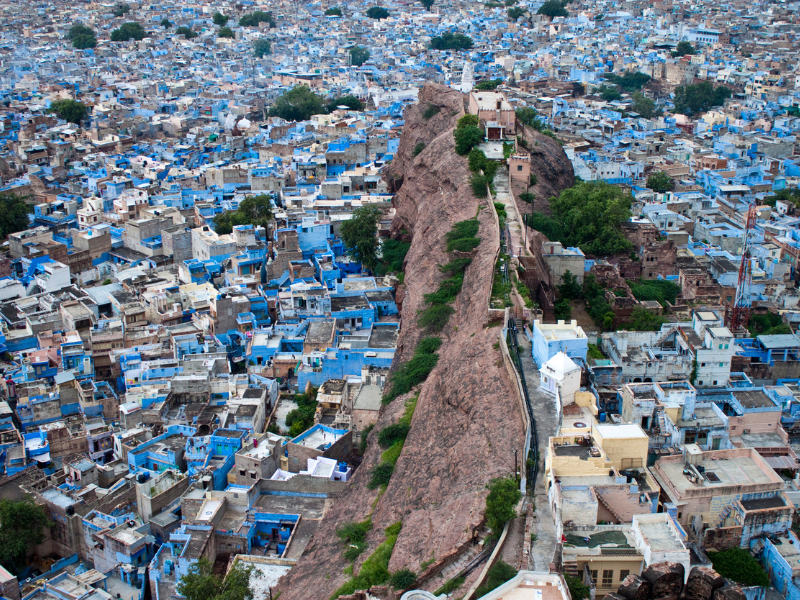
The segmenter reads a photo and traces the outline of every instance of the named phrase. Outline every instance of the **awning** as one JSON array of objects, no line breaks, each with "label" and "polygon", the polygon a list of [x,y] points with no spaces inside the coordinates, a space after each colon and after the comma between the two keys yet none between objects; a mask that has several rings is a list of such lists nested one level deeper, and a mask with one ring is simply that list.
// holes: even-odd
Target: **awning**
[{"label": "awning", "polygon": [[771,456],[769,457],[763,457],[766,463],[772,468],[776,470],[780,469],[795,470],[800,469],[800,465],[793,459],[788,456]]}]

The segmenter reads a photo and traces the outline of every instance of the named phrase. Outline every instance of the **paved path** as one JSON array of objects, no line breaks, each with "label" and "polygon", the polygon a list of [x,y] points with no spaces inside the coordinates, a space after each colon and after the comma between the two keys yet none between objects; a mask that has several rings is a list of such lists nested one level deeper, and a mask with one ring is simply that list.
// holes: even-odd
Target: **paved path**
[{"label": "paved path", "polygon": [[514,199],[509,190],[509,175],[507,167],[503,166],[498,169],[494,179],[495,196],[494,201],[504,205],[507,216],[506,220],[510,237],[509,255],[514,258],[522,253],[522,244],[524,232],[521,226],[521,222]]},{"label": "paved path", "polygon": [[548,572],[555,552],[556,538],[552,512],[548,503],[544,480],[544,460],[549,438],[556,434],[558,425],[554,398],[539,389],[540,375],[531,353],[531,344],[524,332],[520,331],[517,336],[520,350],[520,356],[537,427],[539,447],[539,471],[534,492],[536,507],[534,532],[537,537],[531,548],[529,570]]}]

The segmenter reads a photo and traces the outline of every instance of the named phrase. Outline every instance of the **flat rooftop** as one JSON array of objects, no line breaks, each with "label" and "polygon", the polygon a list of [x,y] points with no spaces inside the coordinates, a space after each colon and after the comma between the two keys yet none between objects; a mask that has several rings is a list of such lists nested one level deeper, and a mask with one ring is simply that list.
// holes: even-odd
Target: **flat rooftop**
[{"label": "flat rooftop", "polygon": [[705,470],[703,482],[693,483],[683,473],[684,465],[683,461],[665,460],[659,460],[656,464],[656,474],[659,470],[668,477],[672,485],[680,492],[697,489],[709,488],[709,492],[713,494],[713,488],[741,485],[759,485],[775,483],[777,477],[771,469],[772,476],[763,470],[761,466],[755,462],[751,456],[737,456],[733,458],[712,458],[705,453],[701,464]]},{"label": "flat rooftop", "polygon": [[674,535],[667,521],[653,521],[638,522],[639,528],[643,535],[649,543],[651,551],[665,551],[686,550],[685,546]]}]

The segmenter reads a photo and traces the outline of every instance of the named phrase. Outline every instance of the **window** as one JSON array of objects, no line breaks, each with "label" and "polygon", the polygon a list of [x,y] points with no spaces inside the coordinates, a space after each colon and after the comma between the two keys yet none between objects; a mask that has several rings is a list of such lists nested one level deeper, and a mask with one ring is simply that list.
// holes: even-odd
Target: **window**
[{"label": "window", "polygon": [[622,570],[621,569],[619,578],[620,582],[622,581],[629,575],[630,571],[628,570]]},{"label": "window", "polygon": [[604,587],[609,586],[613,584],[613,570],[603,570],[602,584]]},{"label": "window", "polygon": [[722,363],[721,361],[719,364],[719,367],[723,367],[724,365],[723,361]]},{"label": "window", "polygon": [[244,469],[240,469],[239,472],[240,475],[243,476],[244,476],[246,472],[245,471]]},{"label": "window", "polygon": [[522,171],[523,170],[523,166],[522,165],[518,165],[517,168],[518,171]]},{"label": "window", "polygon": [[598,571],[596,570],[591,570],[590,572],[593,583],[595,583],[596,585],[597,581]]}]

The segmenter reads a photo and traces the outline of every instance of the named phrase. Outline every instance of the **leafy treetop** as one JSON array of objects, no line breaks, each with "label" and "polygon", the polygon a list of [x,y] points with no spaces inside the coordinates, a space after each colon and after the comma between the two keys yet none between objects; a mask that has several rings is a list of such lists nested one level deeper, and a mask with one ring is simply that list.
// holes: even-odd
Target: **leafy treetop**
[{"label": "leafy treetop", "polygon": [[126,22],[119,28],[112,31],[111,36],[111,42],[122,42],[132,40],[141,40],[145,38],[147,34],[141,24],[134,22]]},{"label": "leafy treetop", "polygon": [[646,183],[646,186],[657,193],[663,193],[670,191],[674,188],[674,181],[665,171],[659,171],[649,176]]},{"label": "leafy treetop", "polygon": [[221,26],[225,26],[231,17],[226,16],[219,12],[215,12],[212,18],[214,24]]},{"label": "leafy treetop", "polygon": [[167,18],[163,18],[160,23],[164,29],[168,29],[172,27],[172,22]]},{"label": "leafy treetop", "polygon": [[480,121],[476,115],[467,114],[460,118],[454,131],[455,143],[455,149],[458,154],[463,155],[469,154],[472,149],[483,141],[484,137],[484,130],[479,127]]},{"label": "leafy treetop", "polygon": [[218,32],[218,37],[223,38],[235,39],[235,34],[230,27],[225,26],[220,28]]},{"label": "leafy treetop", "polygon": [[377,235],[378,223],[382,213],[380,209],[373,207],[366,206],[355,209],[352,213],[351,218],[341,225],[341,237],[349,256],[355,260],[361,262],[366,268],[373,269],[378,261],[378,240]]},{"label": "leafy treetop", "polygon": [[679,86],[675,89],[674,104],[676,113],[691,115],[700,112],[704,112],[715,106],[721,106],[727,98],[730,98],[732,94],[730,89],[722,85],[714,87],[712,83],[708,81],[703,81],[698,84]]},{"label": "leafy treetop", "polygon": [[366,17],[377,20],[385,19],[389,17],[389,11],[382,7],[374,6],[369,8],[366,12]]},{"label": "leafy treetop", "polygon": [[475,90],[486,91],[490,91],[494,90],[503,83],[503,79],[494,79],[490,80],[486,80],[478,82],[475,86]]},{"label": "leafy treetop", "polygon": [[468,50],[472,48],[474,44],[472,38],[466,35],[459,33],[446,32],[431,39],[430,48],[437,50]]},{"label": "leafy treetop", "polygon": [[639,90],[649,82],[651,78],[650,76],[640,72],[636,72],[626,71],[622,76],[612,73],[605,73],[604,78],[617,86],[627,92],[633,92]]},{"label": "leafy treetop", "polygon": [[519,18],[525,15],[527,11],[523,8],[514,6],[508,9],[507,13],[509,18],[513,21],[515,21]]},{"label": "leafy treetop", "polygon": [[112,10],[112,14],[116,17],[121,17],[128,13],[131,9],[128,4],[119,4]]},{"label": "leafy treetop", "polygon": [[9,234],[14,233],[28,229],[30,225],[28,214],[32,212],[31,205],[27,204],[24,199],[18,196],[4,194],[0,196],[0,239],[5,240]]},{"label": "leafy treetop", "polygon": [[88,116],[88,108],[81,102],[70,99],[63,99],[52,102],[47,112],[56,114],[59,118],[71,123],[78,124]]},{"label": "leafy treetop", "polygon": [[239,23],[240,26],[257,27],[262,23],[268,23],[270,28],[274,28],[276,24],[271,11],[267,12],[257,10],[252,13],[244,15],[240,18]]},{"label": "leafy treetop", "polygon": [[547,0],[539,9],[537,13],[551,18],[558,17],[568,17],[569,15],[568,11],[564,8],[564,4],[558,0]]},{"label": "leafy treetop", "polygon": [[252,600],[254,595],[248,584],[254,567],[245,565],[241,562],[237,562],[224,578],[213,573],[213,565],[203,556],[199,561],[191,566],[187,574],[183,576],[176,589],[179,594],[189,600]]},{"label": "leafy treetop", "polygon": [[586,253],[598,256],[606,256],[630,251],[631,244],[621,233],[619,225],[630,218],[631,196],[618,187],[604,182],[582,182],[561,192],[560,196],[549,199],[552,216],[548,216],[534,212],[529,221],[532,227],[544,233],[549,239],[559,241],[565,246],[571,247],[578,246]]},{"label": "leafy treetop", "polygon": [[273,219],[273,212],[271,199],[269,195],[265,194],[261,194],[256,196],[248,196],[240,203],[238,208],[234,211],[227,211],[218,216],[214,219],[215,231],[219,234],[226,234],[232,231],[233,226],[244,225],[263,226],[266,230]]},{"label": "leafy treetop", "polygon": [[435,2],[435,0],[420,0],[420,2],[427,11],[430,11],[432,7]]},{"label": "leafy treetop", "polygon": [[26,565],[27,551],[30,544],[40,544],[44,539],[44,528],[52,527],[52,523],[42,507],[34,503],[33,499],[29,496],[22,500],[0,499],[0,563],[12,573],[17,575]]},{"label": "leafy treetop", "polygon": [[192,39],[198,37],[199,34],[195,32],[190,28],[185,26],[181,26],[176,29],[175,32],[176,35],[183,35],[187,39]]},{"label": "leafy treetop", "polygon": [[254,56],[257,58],[261,58],[271,53],[271,45],[270,41],[262,38],[253,41]]},{"label": "leafy treetop", "polygon": [[678,43],[675,51],[671,54],[676,57],[678,56],[693,55],[697,52],[690,42],[686,41],[682,41]]},{"label": "leafy treetop", "polygon": [[308,119],[313,115],[326,113],[324,98],[313,92],[308,86],[298,85],[282,94],[276,101],[269,111],[269,116],[273,116],[282,118],[288,121],[303,121]]},{"label": "leafy treetop", "polygon": [[370,54],[369,50],[361,46],[354,46],[349,50],[350,60],[351,64],[355,66],[361,66],[370,58]]},{"label": "leafy treetop", "polygon": [[486,500],[486,513],[487,524],[495,538],[499,537],[503,528],[507,522],[516,516],[515,508],[521,497],[521,492],[518,484],[515,478],[511,477],[493,479],[489,486],[489,493]]},{"label": "leafy treetop", "polygon": [[324,14],[326,15],[324,16],[336,16],[340,17],[342,16],[342,12],[340,8],[338,7],[334,7],[326,10]]},{"label": "leafy treetop", "polygon": [[328,112],[332,112],[340,106],[347,106],[350,110],[359,111],[364,110],[364,104],[358,97],[351,95],[347,95],[332,99],[328,104],[327,107]]}]

